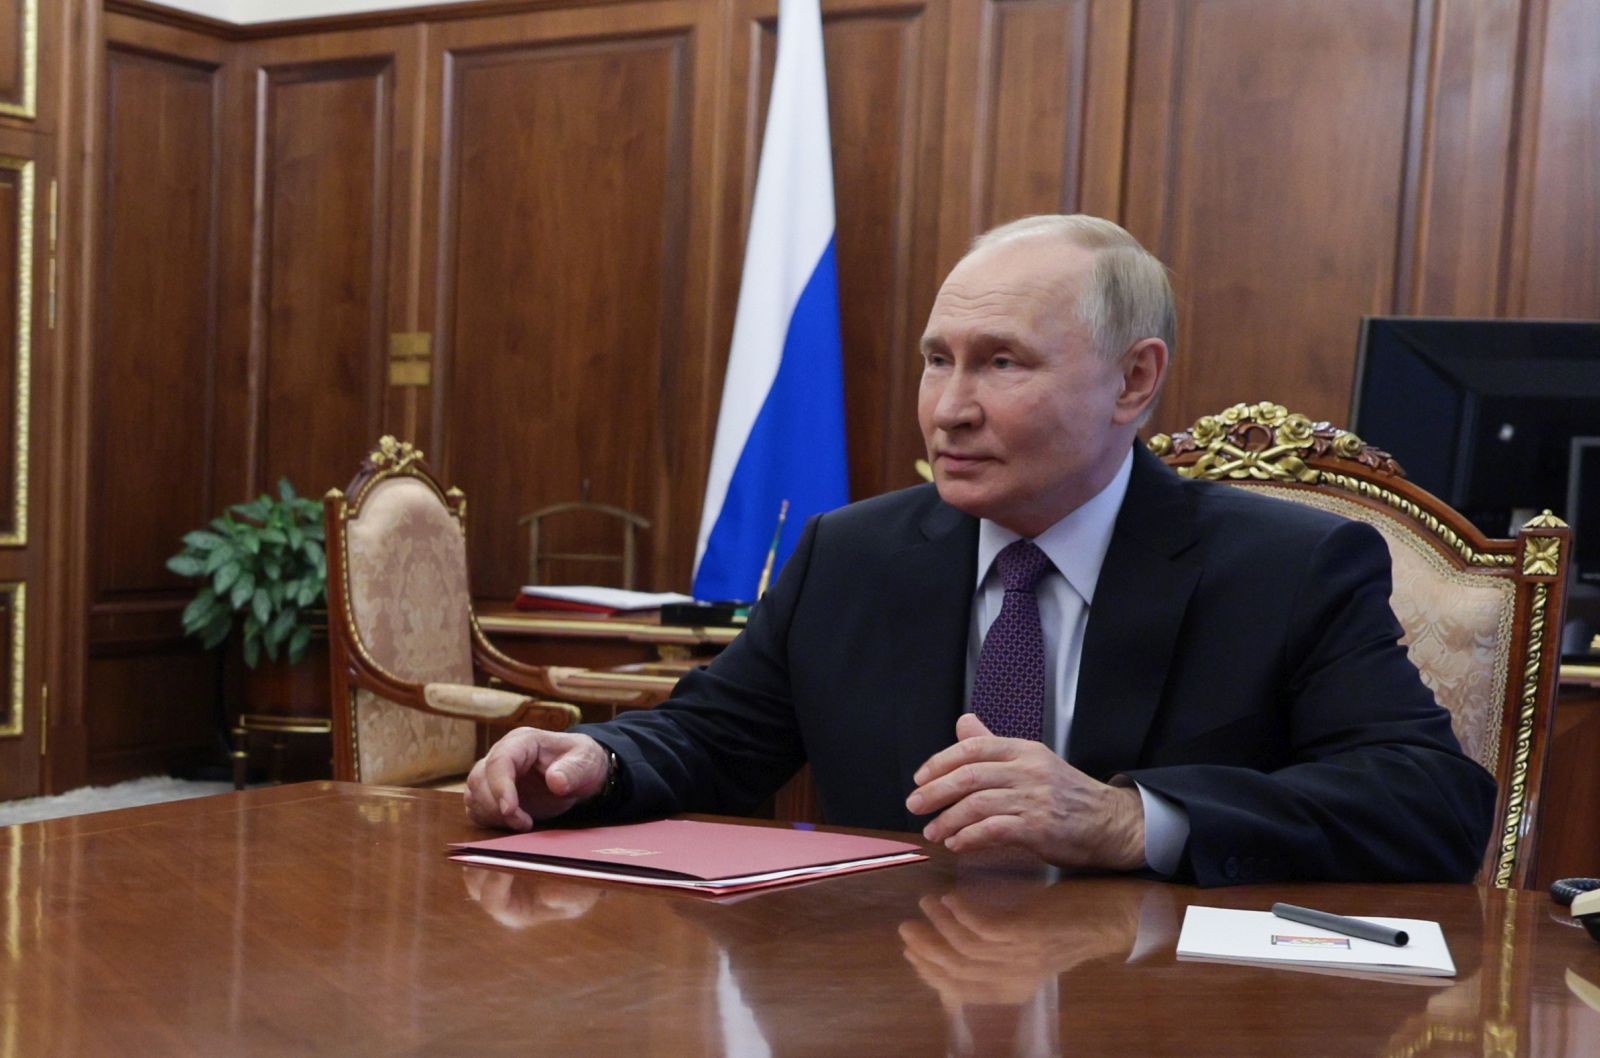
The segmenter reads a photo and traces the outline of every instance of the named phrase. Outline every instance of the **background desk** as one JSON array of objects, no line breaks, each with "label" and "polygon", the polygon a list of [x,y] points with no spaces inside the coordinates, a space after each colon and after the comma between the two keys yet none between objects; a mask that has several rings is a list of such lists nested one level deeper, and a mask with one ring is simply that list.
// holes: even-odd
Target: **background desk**
[{"label": "background desk", "polygon": [[478,601],[475,605],[480,626],[499,650],[524,663],[599,668],[661,660],[682,660],[694,656],[715,654],[734,639],[741,629],[730,627],[686,627],[661,625],[655,615],[593,616],[544,611],[519,611],[508,604]]},{"label": "background desk", "polygon": [[1537,850],[1539,883],[1546,884],[1560,877],[1600,875],[1600,664],[1563,664],[1545,777],[1545,803],[1541,810]]},{"label": "background desk", "polygon": [[[727,1054],[908,1055],[1035,1053],[1150,1055],[1592,1055],[1600,1051],[1600,1013],[1579,997],[1586,984],[1600,991],[1600,949],[1543,896],[1452,886],[1294,886],[1205,891],[1120,878],[1075,879],[1049,886],[1037,878],[976,870],[949,857],[716,903],[702,898],[463,867],[444,858],[444,844],[480,833],[466,824],[457,795],[313,782],[0,830],[0,1055],[436,1055],[465,1054],[682,1056]],[[1172,940],[1187,902],[1263,909],[1273,900],[1442,920],[1462,976],[1437,986],[1175,961]]]}]

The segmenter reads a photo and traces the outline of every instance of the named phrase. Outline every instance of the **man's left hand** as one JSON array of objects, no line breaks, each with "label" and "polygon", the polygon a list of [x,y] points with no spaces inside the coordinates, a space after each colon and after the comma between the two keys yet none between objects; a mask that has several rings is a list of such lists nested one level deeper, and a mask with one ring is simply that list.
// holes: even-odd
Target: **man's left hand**
[{"label": "man's left hand", "polygon": [[938,814],[922,832],[926,840],[943,842],[952,852],[967,852],[1002,847],[1023,847],[1058,866],[1132,870],[1145,866],[1143,805],[1136,787],[1110,787],[1073,767],[1040,742],[994,736],[973,713],[960,716],[956,726],[957,743],[930,758],[913,776],[918,785],[908,798],[906,807],[915,814]]}]

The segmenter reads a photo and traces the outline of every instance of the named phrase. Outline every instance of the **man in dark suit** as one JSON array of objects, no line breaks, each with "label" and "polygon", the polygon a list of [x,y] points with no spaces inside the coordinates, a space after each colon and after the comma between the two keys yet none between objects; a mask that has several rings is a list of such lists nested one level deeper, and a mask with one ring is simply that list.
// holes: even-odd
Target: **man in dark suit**
[{"label": "man in dark suit", "polygon": [[478,823],[522,828],[575,807],[597,818],[625,819],[683,811],[741,811],[757,804],[809,761],[828,821],[841,824],[915,830],[958,851],[1020,846],[1059,866],[1151,871],[1208,884],[1285,878],[1470,880],[1491,826],[1494,780],[1461,753],[1447,720],[1398,644],[1385,544],[1372,528],[1281,501],[1177,477],[1134,442],[1166,375],[1175,319],[1164,269],[1117,225],[1083,216],[1028,218],[983,236],[941,287],[924,336],[919,415],[936,484],[875,498],[814,519],[741,638],[655,710],[561,734],[518,730],[499,742],[469,777],[468,812]]}]

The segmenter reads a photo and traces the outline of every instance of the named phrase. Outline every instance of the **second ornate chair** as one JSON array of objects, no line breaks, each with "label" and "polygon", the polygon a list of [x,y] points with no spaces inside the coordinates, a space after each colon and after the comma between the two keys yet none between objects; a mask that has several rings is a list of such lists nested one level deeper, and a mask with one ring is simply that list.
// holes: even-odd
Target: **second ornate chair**
[{"label": "second ornate chair", "polygon": [[[594,695],[557,687],[558,671],[520,664],[497,651],[484,637],[473,614],[467,576],[463,495],[457,490],[444,491],[413,446],[385,436],[345,491],[331,490],[323,501],[327,537],[329,626],[335,779],[415,786],[464,775],[480,751],[480,727],[488,722],[562,730],[581,719],[576,702],[616,703],[616,695]],[[479,677],[497,677],[515,690],[477,686]]]},{"label": "second ornate chair", "polygon": [[1480,878],[1499,887],[1525,887],[1533,882],[1535,822],[1553,709],[1570,530],[1548,511],[1526,524],[1515,540],[1488,539],[1455,510],[1406,480],[1397,460],[1352,434],[1269,403],[1235,406],[1217,415],[1203,417],[1187,431],[1151,438],[1150,448],[1183,476],[1229,482],[1367,522],[1377,528],[1389,545],[1393,568],[1392,606],[1405,632],[1402,640],[1424,680],[1450,714],[1463,750],[1496,776],[1500,785],[1495,831]]}]

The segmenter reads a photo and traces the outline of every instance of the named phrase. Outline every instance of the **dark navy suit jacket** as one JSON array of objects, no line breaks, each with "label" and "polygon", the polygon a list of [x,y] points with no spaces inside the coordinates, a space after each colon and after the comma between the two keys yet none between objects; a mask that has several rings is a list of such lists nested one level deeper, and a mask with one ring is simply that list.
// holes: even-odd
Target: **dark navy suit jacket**
[{"label": "dark navy suit jacket", "polygon": [[[1179,876],[1207,885],[1286,879],[1471,880],[1485,850],[1496,793],[1493,778],[1462,754],[1447,719],[1399,645],[1386,545],[1372,527],[1244,489],[1182,479],[1140,447],[1089,613],[1068,750],[1069,762],[1100,780],[1123,774],[1183,806],[1192,827]],[[617,753],[623,772],[618,819],[691,811],[738,812],[758,805],[809,760],[828,823],[909,831],[923,824],[904,807],[916,767],[951,742],[963,701],[969,617],[976,579],[977,520],[944,504],[930,485],[867,500],[814,519],[743,634],[705,669],[686,676],[666,704],[604,724],[579,727]]]}]

